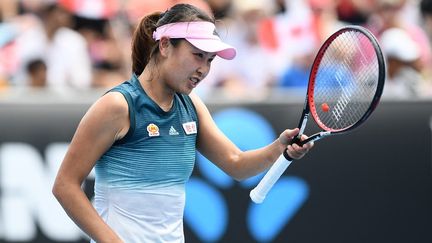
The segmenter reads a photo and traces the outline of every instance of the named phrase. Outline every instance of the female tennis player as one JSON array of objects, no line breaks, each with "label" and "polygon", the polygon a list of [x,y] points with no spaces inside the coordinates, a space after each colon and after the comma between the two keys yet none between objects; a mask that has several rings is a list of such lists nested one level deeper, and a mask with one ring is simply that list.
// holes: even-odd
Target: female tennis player
[{"label": "female tennis player", "polygon": [[[238,180],[254,176],[270,167],[285,149],[292,158],[298,159],[304,156],[313,145],[288,145],[290,140],[298,133],[298,129],[286,130],[272,143],[260,149],[243,152],[237,147],[218,129],[205,105],[192,91],[208,74],[212,60],[217,56],[226,59],[233,59],[237,52],[217,36],[213,19],[195,7],[179,3],[164,13],[155,13],[143,18],[135,31],[132,46],[133,74],[131,79],[112,89],[95,102],[81,120],[60,168],[53,187],[53,193],[73,221],[95,242],[184,242],[183,217],[185,202],[185,185],[192,172],[195,160],[196,149],[229,175]],[[96,173],[94,207],[90,202],[80,186],[94,166]]]}]

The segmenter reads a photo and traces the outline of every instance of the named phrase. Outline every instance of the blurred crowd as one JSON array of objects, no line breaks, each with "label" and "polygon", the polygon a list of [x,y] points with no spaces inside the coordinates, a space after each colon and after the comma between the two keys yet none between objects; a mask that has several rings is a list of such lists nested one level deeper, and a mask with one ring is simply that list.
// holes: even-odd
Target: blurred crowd
[{"label": "blurred crowd", "polygon": [[237,48],[237,57],[231,61],[214,60],[208,76],[196,89],[204,98],[213,95],[216,89],[226,96],[234,98],[265,98],[276,89],[300,90],[304,95],[313,58],[323,41],[333,32],[343,26],[352,24],[365,26],[375,34],[381,45],[387,62],[387,77],[384,96],[398,99],[432,97],[432,0],[154,0],[1,0],[0,5],[0,90],[7,90],[16,87],[29,87],[41,89],[68,89],[85,90],[101,88],[107,89],[128,79],[131,75],[130,42],[134,27],[144,15],[156,11],[164,11],[176,3],[191,3],[216,17],[220,37]]}]

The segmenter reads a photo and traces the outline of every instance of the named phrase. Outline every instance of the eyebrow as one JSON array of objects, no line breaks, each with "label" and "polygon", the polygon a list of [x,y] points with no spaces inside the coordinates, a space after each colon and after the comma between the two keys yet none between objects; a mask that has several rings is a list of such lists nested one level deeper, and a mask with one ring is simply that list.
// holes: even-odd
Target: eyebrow
[{"label": "eyebrow", "polygon": [[[193,51],[204,53],[207,54],[212,52],[207,52],[200,49],[196,47],[191,44],[190,44],[192,48]],[[209,57],[211,58],[215,58],[217,55],[217,53],[215,53],[211,56]]]}]

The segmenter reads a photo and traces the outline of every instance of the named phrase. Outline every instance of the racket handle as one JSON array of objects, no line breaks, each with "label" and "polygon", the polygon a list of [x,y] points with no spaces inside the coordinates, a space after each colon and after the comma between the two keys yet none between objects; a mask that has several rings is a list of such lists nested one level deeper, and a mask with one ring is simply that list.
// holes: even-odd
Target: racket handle
[{"label": "racket handle", "polygon": [[288,160],[284,157],[283,153],[278,159],[272,166],[270,169],[261,180],[257,186],[250,192],[250,196],[251,200],[255,203],[262,203],[265,198],[267,194],[276,182],[288,167],[291,164],[292,160]]}]

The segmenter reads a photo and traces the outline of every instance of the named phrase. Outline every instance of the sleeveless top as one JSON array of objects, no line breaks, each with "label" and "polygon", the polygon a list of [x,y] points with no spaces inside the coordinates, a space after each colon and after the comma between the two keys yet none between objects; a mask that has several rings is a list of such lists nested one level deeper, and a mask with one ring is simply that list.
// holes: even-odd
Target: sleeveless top
[{"label": "sleeveless top", "polygon": [[102,155],[95,165],[95,193],[94,206],[106,223],[126,242],[184,242],[183,225],[183,214],[185,203],[185,183],[190,178],[195,162],[195,153],[198,122],[195,108],[189,96],[180,94],[175,95],[172,108],[167,112],[163,111],[145,92],[135,74],[131,79],[110,90],[109,92],[120,92],[125,98],[129,107],[130,127],[125,137],[115,142],[111,148]]}]

